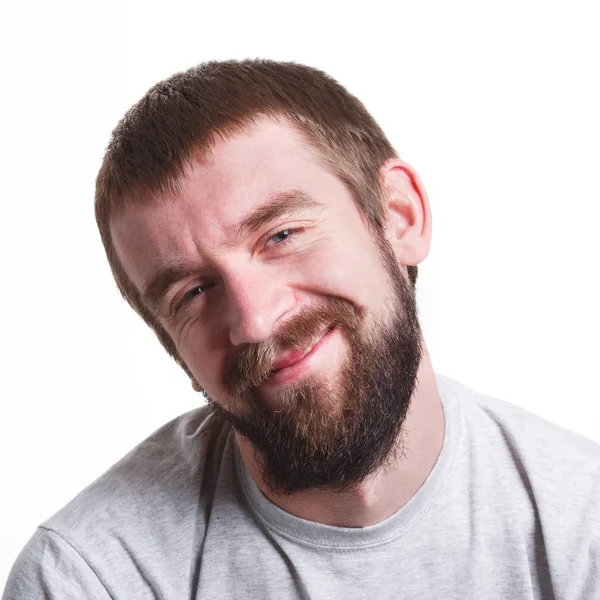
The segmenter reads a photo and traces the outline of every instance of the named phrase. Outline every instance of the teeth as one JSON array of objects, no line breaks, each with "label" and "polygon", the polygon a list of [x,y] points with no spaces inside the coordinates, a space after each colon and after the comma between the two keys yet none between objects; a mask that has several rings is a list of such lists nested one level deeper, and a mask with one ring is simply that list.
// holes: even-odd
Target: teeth
[{"label": "teeth", "polygon": [[316,341],[314,341],[304,352],[300,358],[299,360],[301,360],[303,358],[312,350],[316,343]]},{"label": "teeth", "polygon": [[303,357],[307,355],[314,347],[324,336],[325,335],[324,333],[321,337],[314,339],[310,345],[305,351],[302,356]]},{"label": "teeth", "polygon": [[329,328],[321,337],[314,339],[310,345],[308,347],[303,354],[301,358],[304,358],[314,347],[330,330]]},{"label": "teeth", "polygon": [[[306,349],[302,355],[297,362],[303,359],[314,347],[317,343],[335,327],[335,323],[328,327],[325,331],[319,338],[315,338],[312,342]],[[270,374],[269,377],[277,373],[283,369],[273,369]]]}]

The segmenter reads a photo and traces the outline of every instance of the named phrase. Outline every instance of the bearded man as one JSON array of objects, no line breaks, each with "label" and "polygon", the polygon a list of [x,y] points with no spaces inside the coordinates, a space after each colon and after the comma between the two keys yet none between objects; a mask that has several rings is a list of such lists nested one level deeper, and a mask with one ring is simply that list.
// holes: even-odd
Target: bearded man
[{"label": "bearded man", "polygon": [[126,115],[115,130],[97,180],[96,217],[107,256],[122,295],[153,329],[208,404],[165,425],[39,528],[15,564],[4,596],[7,600],[53,598],[143,599],[290,598],[440,598],[580,599],[600,597],[600,446],[507,403],[482,395],[434,372],[419,325],[415,297],[418,264],[429,254],[432,212],[418,173],[400,159],[378,125],[356,98],[323,72],[302,65],[261,60],[208,62],[156,85]]}]

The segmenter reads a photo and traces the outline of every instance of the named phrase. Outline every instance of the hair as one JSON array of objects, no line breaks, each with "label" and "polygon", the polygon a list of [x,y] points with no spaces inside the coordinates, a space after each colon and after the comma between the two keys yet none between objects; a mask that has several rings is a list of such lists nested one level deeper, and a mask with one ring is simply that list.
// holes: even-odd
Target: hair
[{"label": "hair", "polygon": [[[96,181],[95,216],[111,270],[123,297],[154,331],[164,347],[189,376],[193,377],[178,353],[175,344],[154,313],[145,306],[137,289],[125,271],[115,250],[110,229],[110,221],[117,211],[129,203],[151,202],[160,197],[167,201],[177,191],[195,155],[211,151],[216,135],[227,138],[244,131],[260,117],[282,119],[291,124],[316,151],[328,169],[343,182],[375,237],[382,235],[385,215],[382,200],[384,192],[380,177],[380,169],[385,161],[398,156],[382,130],[360,101],[335,80],[320,70],[295,63],[256,59],[206,62],[156,84],[126,113],[113,132]],[[414,288],[418,272],[416,266],[408,266],[409,278]]]}]

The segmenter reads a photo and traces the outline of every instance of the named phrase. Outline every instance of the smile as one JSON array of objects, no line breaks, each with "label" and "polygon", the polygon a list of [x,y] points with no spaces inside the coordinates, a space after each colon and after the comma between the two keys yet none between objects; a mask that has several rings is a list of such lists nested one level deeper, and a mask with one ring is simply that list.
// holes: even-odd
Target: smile
[{"label": "smile", "polygon": [[298,378],[311,368],[313,362],[319,352],[331,339],[336,329],[335,325],[331,325],[325,332],[322,337],[314,341],[303,351],[290,354],[279,360],[274,363],[274,371],[269,377],[260,387],[268,388],[278,386],[292,381]]}]

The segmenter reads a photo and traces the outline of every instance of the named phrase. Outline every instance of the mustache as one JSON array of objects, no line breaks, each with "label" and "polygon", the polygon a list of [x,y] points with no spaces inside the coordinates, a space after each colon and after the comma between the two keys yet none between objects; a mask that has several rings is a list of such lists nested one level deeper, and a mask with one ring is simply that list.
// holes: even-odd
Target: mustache
[{"label": "mustache", "polygon": [[257,387],[275,372],[273,365],[278,355],[285,351],[303,351],[318,336],[333,326],[340,326],[350,336],[355,336],[361,321],[361,311],[348,300],[332,297],[315,306],[304,309],[290,319],[268,340],[247,346],[228,364],[224,376],[224,383],[232,395],[240,396],[252,388]]}]

